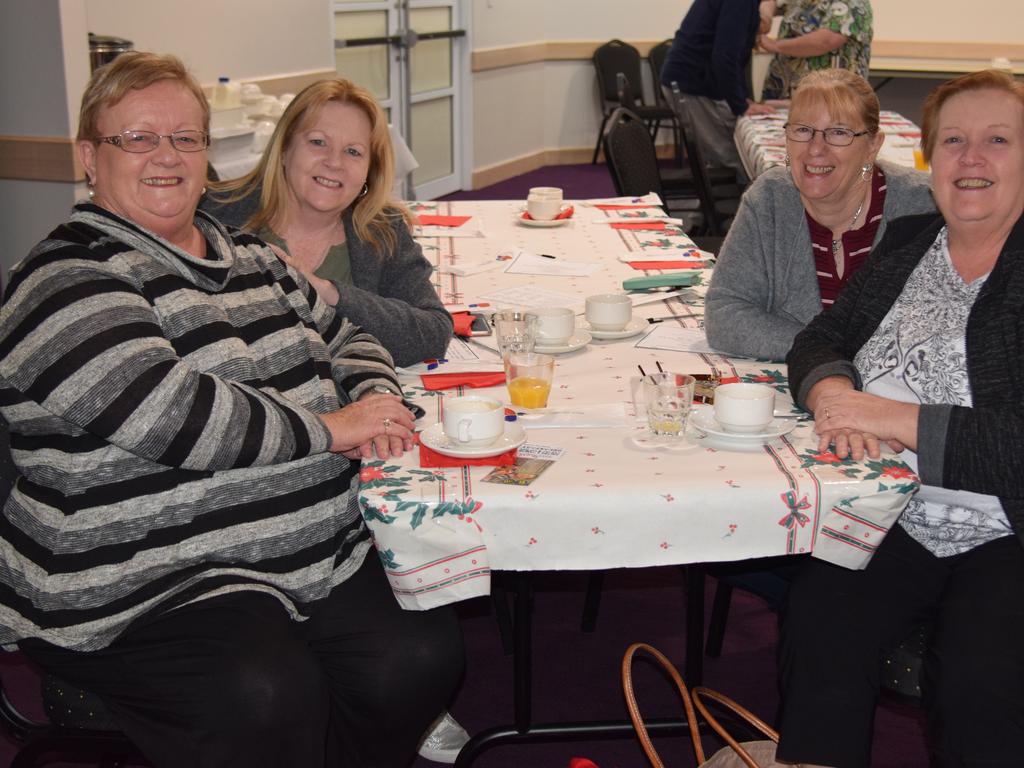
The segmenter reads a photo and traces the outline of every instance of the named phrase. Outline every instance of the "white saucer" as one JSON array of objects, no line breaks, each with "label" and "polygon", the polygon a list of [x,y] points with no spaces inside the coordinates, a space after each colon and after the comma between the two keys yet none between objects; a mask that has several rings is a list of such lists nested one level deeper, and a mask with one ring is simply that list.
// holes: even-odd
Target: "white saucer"
[{"label": "white saucer", "polygon": [[708,435],[727,441],[759,444],[787,434],[795,428],[798,420],[792,419],[775,418],[762,432],[752,433],[736,433],[726,431],[717,421],[714,417],[713,406],[695,406],[690,417],[690,422],[695,428]]},{"label": "white saucer", "polygon": [[[540,220],[523,218],[523,213],[527,212],[524,206],[516,215],[516,219],[521,225],[530,227],[545,228],[562,226],[572,221],[573,215],[567,218],[547,220]],[[567,209],[570,205],[566,204],[559,210],[563,211]]]},{"label": "white saucer", "polygon": [[547,346],[539,343],[535,344],[535,351],[540,353],[549,354],[555,354],[571,352],[579,349],[587,345],[592,339],[592,334],[588,330],[577,327],[574,333],[564,344]]},{"label": "white saucer", "polygon": [[618,339],[623,339],[638,335],[646,330],[650,324],[642,318],[637,318],[633,317],[622,330],[614,331],[598,331],[590,327],[589,323],[584,322],[586,327],[593,338],[601,340]]},{"label": "white saucer", "polygon": [[489,445],[479,446],[462,446],[450,440],[443,431],[443,424],[439,422],[420,432],[420,441],[430,449],[444,455],[456,458],[482,458],[500,455],[521,445],[526,439],[525,430],[516,422],[506,422],[504,434],[495,442]]}]

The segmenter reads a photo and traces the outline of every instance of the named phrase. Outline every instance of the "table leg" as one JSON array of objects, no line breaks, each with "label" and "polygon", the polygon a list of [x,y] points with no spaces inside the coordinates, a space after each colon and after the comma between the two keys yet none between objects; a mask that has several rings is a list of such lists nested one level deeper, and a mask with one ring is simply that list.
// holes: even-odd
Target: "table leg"
[{"label": "table leg", "polygon": [[704,638],[704,612],[705,568],[703,564],[690,564],[685,567],[686,612],[685,621],[686,644],[683,677],[689,687],[701,685],[703,672]]},{"label": "table leg", "polygon": [[[622,738],[632,738],[636,735],[631,721],[571,721],[539,724],[532,723],[532,575],[528,572],[516,572],[514,576],[513,671],[513,702],[514,724],[489,728],[473,736],[460,752],[455,762],[455,768],[468,768],[480,754],[498,745]],[[684,718],[657,718],[646,722],[650,734],[689,735],[689,728]],[[703,568],[698,575],[700,582],[701,623],[697,633],[701,638],[703,629]],[[686,666],[688,670],[691,662],[688,645]],[[688,577],[688,596],[691,582]],[[691,597],[687,596],[688,610]]]}]

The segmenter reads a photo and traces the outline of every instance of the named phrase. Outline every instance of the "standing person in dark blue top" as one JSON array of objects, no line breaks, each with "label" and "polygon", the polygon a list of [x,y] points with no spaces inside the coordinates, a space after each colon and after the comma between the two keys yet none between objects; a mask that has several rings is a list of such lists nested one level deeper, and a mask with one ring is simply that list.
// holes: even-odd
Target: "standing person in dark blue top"
[{"label": "standing person in dark blue top", "polygon": [[699,143],[706,159],[711,165],[735,169],[743,182],[747,180],[733,138],[736,118],[743,115],[771,112],[771,108],[753,101],[746,70],[758,35],[767,31],[772,14],[760,15],[758,0],[694,0],[675,37],[661,74],[661,85],[670,92],[672,82],[678,83],[680,91],[688,96],[686,103],[696,135],[692,138]]}]

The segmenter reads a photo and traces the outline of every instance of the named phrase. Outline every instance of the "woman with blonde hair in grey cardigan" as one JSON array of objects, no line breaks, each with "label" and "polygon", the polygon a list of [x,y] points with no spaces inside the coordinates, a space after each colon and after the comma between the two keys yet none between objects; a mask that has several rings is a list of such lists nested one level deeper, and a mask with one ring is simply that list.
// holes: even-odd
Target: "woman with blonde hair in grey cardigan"
[{"label": "woman with blonde hair in grey cardigan", "polygon": [[797,333],[825,307],[829,306],[880,239],[888,222],[900,216],[935,210],[925,174],[875,161],[884,139],[879,130],[879,101],[865,79],[847,70],[829,69],[807,74],[795,92],[786,126],[787,167],[765,171],[747,190],[720,253],[707,296],[706,321],[709,344],[726,353],[773,360],[783,359]]}]

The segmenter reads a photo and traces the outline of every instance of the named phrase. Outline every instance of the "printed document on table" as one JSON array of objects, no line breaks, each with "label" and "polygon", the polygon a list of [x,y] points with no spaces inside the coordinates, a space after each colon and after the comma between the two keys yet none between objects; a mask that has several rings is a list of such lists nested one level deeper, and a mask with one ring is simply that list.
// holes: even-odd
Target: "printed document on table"
[{"label": "printed document on table", "polygon": [[562,293],[534,286],[507,286],[483,294],[478,298],[507,307],[524,307],[528,308],[547,307],[572,307],[581,303],[580,297],[572,294]]},{"label": "printed document on table", "polygon": [[529,274],[547,276],[582,277],[588,276],[600,269],[600,265],[596,263],[581,262],[564,259],[541,256],[522,249],[515,249],[514,258],[504,271],[508,274]]},{"label": "printed document on table", "polygon": [[494,352],[488,349],[471,345],[459,337],[454,337],[450,342],[443,359],[438,361],[424,362],[405,367],[395,369],[400,373],[420,375],[426,373],[485,372],[496,372],[504,370],[503,364]]},{"label": "printed document on table", "polygon": [[686,352],[705,353],[718,353],[708,345],[704,328],[684,328],[671,323],[661,323],[654,326],[652,330],[634,345],[638,348],[647,348]]}]

